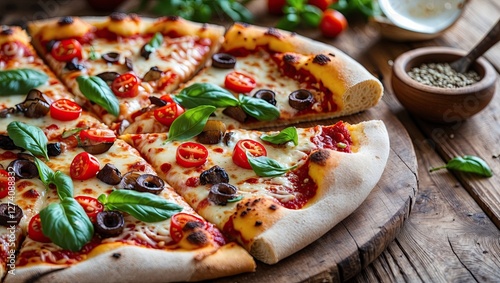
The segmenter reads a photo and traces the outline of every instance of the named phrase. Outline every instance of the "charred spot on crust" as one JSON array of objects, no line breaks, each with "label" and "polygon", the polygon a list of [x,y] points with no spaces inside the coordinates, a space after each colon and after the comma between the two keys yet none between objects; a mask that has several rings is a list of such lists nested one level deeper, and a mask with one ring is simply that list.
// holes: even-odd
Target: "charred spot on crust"
[{"label": "charred spot on crust", "polygon": [[118,259],[121,257],[121,253],[115,252],[117,253],[113,253],[112,256],[113,258]]},{"label": "charred spot on crust", "polygon": [[310,160],[311,162],[316,163],[323,166],[326,165],[326,162],[330,155],[330,152],[324,149],[321,149],[315,152],[310,155]]},{"label": "charred spot on crust", "polygon": [[194,230],[196,228],[202,228],[204,224],[198,221],[188,221],[181,230],[186,231]]},{"label": "charred spot on crust", "polygon": [[283,57],[283,61],[288,64],[293,64],[297,63],[298,59],[295,55],[289,54],[285,54]]},{"label": "charred spot on crust", "polygon": [[3,35],[12,35],[14,33],[13,29],[10,28],[6,26],[3,26],[0,34]]},{"label": "charred spot on crust", "polygon": [[270,35],[275,37],[279,39],[280,38],[282,38],[282,34],[275,28],[271,28],[273,27],[269,28],[264,34],[266,35]]},{"label": "charred spot on crust", "polygon": [[275,204],[271,204],[269,207],[269,209],[273,210],[277,210],[278,208]]},{"label": "charred spot on crust", "polygon": [[197,231],[192,233],[186,237],[187,241],[195,245],[202,245],[206,243],[207,243],[208,239],[205,233],[201,231]]},{"label": "charred spot on crust", "polygon": [[243,22],[236,22],[243,27],[247,28],[247,27],[251,26],[247,23]]},{"label": "charred spot on crust", "polygon": [[257,227],[262,225],[263,224],[262,221],[258,220],[255,222],[255,226]]},{"label": "charred spot on crust", "polygon": [[314,63],[321,65],[324,65],[331,61],[331,59],[327,56],[323,54],[319,54],[314,57],[313,62]]},{"label": "charred spot on crust", "polygon": [[120,12],[114,12],[110,15],[110,19],[113,21],[116,21],[117,22],[125,20],[127,16],[127,14]]},{"label": "charred spot on crust", "polygon": [[335,57],[335,55],[336,54],[332,53],[327,54],[333,57]]},{"label": "charred spot on crust", "polygon": [[166,19],[169,21],[175,21],[179,20],[179,16],[171,15],[169,17],[168,15]]},{"label": "charred spot on crust", "polygon": [[74,21],[72,17],[70,16],[66,16],[61,18],[60,18],[58,22],[58,25],[64,26],[65,25],[69,25],[73,23]]}]

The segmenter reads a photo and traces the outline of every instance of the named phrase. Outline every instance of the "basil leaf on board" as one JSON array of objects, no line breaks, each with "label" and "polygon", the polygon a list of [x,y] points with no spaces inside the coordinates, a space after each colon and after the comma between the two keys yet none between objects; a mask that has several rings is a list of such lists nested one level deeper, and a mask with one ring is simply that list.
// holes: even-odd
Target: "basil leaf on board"
[{"label": "basil leaf on board", "polygon": [[115,116],[119,116],[119,102],[118,100],[106,82],[99,77],[95,76],[80,76],[76,79],[79,85],[79,89],[86,98],[104,108],[106,111]]},{"label": "basil leaf on board", "polygon": [[32,89],[44,84],[48,81],[48,76],[45,74],[39,71],[31,69],[14,69],[10,70],[0,71],[0,96],[12,95],[19,94],[26,94]]},{"label": "basil leaf on board", "polygon": [[35,126],[29,125],[25,123],[17,121],[12,121],[7,127],[7,131],[9,136],[13,141],[15,145],[21,147],[25,149],[31,153],[36,156],[42,156],[49,160],[47,149],[48,140],[43,131],[39,128]]},{"label": "basil leaf on board", "polygon": [[54,174],[53,170],[49,167],[42,161],[39,159],[35,157],[34,162],[38,170],[39,174],[39,176],[43,184],[47,187],[52,183],[53,183],[54,178]]},{"label": "basil leaf on board", "polygon": [[168,137],[166,141],[183,140],[189,139],[201,133],[210,115],[217,109],[213,106],[207,105],[203,105],[188,110],[174,120],[174,121],[171,125],[168,133]]},{"label": "basil leaf on board", "polygon": [[60,171],[56,171],[53,176],[53,178],[52,182],[56,187],[59,198],[62,200],[66,198],[72,198],[73,196],[73,183],[71,177],[67,175]]},{"label": "basil leaf on board", "polygon": [[280,176],[284,174],[288,171],[295,168],[295,166],[289,168],[285,167],[275,160],[265,156],[253,157],[250,153],[246,153],[249,163],[256,174],[261,177],[271,177]]},{"label": "basil leaf on board", "polygon": [[145,50],[149,52],[152,52],[159,47],[160,47],[163,42],[163,36],[160,32],[156,32],[158,33],[155,33],[151,40],[145,45]]},{"label": "basil leaf on board", "polygon": [[98,197],[98,200],[104,205],[107,210],[117,210],[125,212],[144,222],[159,222],[171,217],[175,213],[182,211],[183,208],[175,203],[169,202],[163,198],[153,194],[149,193],[133,191],[134,190],[116,190],[107,196],[107,197],[103,194]]},{"label": "basil leaf on board", "polygon": [[75,251],[80,251],[82,247],[92,239],[94,232],[93,225],[81,205],[74,198],[63,198],[60,203],[53,203],[43,209],[40,213],[43,234],[50,238],[52,242],[66,250]]},{"label": "basil leaf on board", "polygon": [[464,172],[470,173],[474,173],[486,177],[492,177],[492,171],[488,165],[485,161],[478,157],[469,155],[466,155],[462,157],[458,156],[448,161],[448,163],[444,166],[436,167],[429,170],[431,172],[446,168],[447,169]]},{"label": "basil leaf on board", "polygon": [[292,141],[296,147],[298,144],[298,138],[297,129],[294,127],[290,127],[283,129],[280,133],[273,135],[262,134],[260,138],[265,141],[275,144],[284,144],[290,141]]},{"label": "basil leaf on board", "polygon": [[280,112],[278,108],[262,99],[252,97],[244,95],[239,95],[240,104],[241,108],[249,115],[255,118],[260,121],[270,121],[278,119],[280,116]]},{"label": "basil leaf on board", "polygon": [[232,93],[214,84],[206,83],[196,83],[184,89],[177,95],[173,96],[173,99],[179,104],[186,108],[193,108],[202,105],[210,105],[214,106],[218,108],[224,108],[230,106],[237,106],[239,102],[237,98],[234,97]]}]

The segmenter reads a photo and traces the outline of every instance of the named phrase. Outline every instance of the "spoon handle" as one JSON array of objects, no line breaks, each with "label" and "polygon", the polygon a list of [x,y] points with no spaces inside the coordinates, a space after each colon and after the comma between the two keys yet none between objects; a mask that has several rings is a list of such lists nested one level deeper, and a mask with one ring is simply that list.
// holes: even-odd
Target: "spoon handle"
[{"label": "spoon handle", "polygon": [[498,21],[481,41],[464,57],[450,64],[453,69],[460,73],[464,73],[475,60],[482,55],[491,47],[497,43],[500,39],[500,19]]}]

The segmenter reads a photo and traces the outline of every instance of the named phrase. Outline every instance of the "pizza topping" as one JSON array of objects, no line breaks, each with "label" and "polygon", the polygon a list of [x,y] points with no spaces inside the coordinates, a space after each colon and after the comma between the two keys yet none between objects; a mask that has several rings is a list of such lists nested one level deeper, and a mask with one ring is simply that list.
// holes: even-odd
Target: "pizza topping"
[{"label": "pizza topping", "polygon": [[124,216],[121,212],[117,211],[102,211],[97,214],[96,219],[96,223],[95,227],[97,233],[103,237],[112,237],[120,235],[123,231],[125,224]]},{"label": "pizza topping", "polygon": [[183,238],[185,233],[191,231],[195,230],[197,228],[202,228],[206,227],[205,221],[198,217],[184,212],[179,213],[175,214],[171,217],[170,234],[172,238],[175,242],[180,242]]},{"label": "pizza topping", "polygon": [[14,69],[12,70],[0,70],[0,95],[11,95],[28,93],[32,89],[39,86],[43,85],[47,82],[49,78],[46,74],[36,70],[30,69]]},{"label": "pizza topping", "polygon": [[60,142],[56,142],[52,143],[48,143],[47,146],[47,151],[49,156],[57,156],[61,154],[62,153],[61,144]]},{"label": "pizza topping", "polygon": [[65,64],[64,68],[70,71],[81,71],[85,69],[85,66],[82,64],[80,64],[78,58],[73,58]]},{"label": "pizza topping", "polygon": [[319,149],[311,154],[310,157],[310,161],[318,164],[324,166],[326,165],[326,162],[330,156],[330,152],[327,150],[323,149]]},{"label": "pizza topping", "polygon": [[[3,198],[7,196],[9,192],[9,186],[10,188],[14,180],[11,179],[12,177],[9,178],[9,172],[3,169],[3,165],[1,169],[0,167],[0,198]],[[9,183],[10,181],[10,185]]]},{"label": "pizza topping", "polygon": [[247,156],[248,162],[256,174],[261,177],[274,177],[279,176],[284,174],[290,170],[294,169],[297,166],[286,167],[281,164],[277,161],[273,159],[263,156],[254,157],[249,153],[247,151]]},{"label": "pizza topping", "polygon": [[298,89],[300,90],[293,91],[289,96],[289,105],[295,109],[299,110],[303,110],[306,109],[311,106],[314,102],[314,98],[311,92],[305,89]]},{"label": "pizza topping", "polygon": [[256,87],[256,83],[255,79],[251,76],[247,74],[238,71],[234,71],[226,75],[224,83],[225,87],[230,90],[240,93],[247,93],[251,91]]},{"label": "pizza topping", "polygon": [[158,195],[164,188],[165,184],[163,180],[159,177],[155,175],[149,174],[141,174],[136,180],[137,186],[134,187],[135,190],[142,192],[146,192]]},{"label": "pizza topping", "polygon": [[142,47],[140,51],[141,56],[147,60],[148,60],[152,52],[153,52],[162,45],[163,41],[163,36],[160,32],[156,32],[158,33],[155,33],[151,40],[143,46]]},{"label": "pizza topping", "polygon": [[311,141],[316,144],[320,148],[330,149],[348,153],[352,151],[351,150],[352,140],[349,131],[344,123],[341,121],[331,126],[325,126],[321,127],[321,131],[319,135],[311,137]]},{"label": "pizza topping", "polygon": [[36,156],[44,156],[48,161],[47,146],[48,140],[45,134],[40,128],[17,121],[12,121],[7,127],[7,131],[9,136],[13,141],[16,146],[21,147],[25,149],[31,153]]},{"label": "pizza topping", "polygon": [[27,53],[25,48],[23,44],[17,41],[13,41],[9,42],[6,42],[1,45],[0,50],[0,55],[2,55],[6,58],[10,59],[17,58],[21,58]]},{"label": "pizza topping", "polygon": [[1,203],[0,206],[0,225],[5,226],[18,225],[24,214],[22,208],[15,204],[9,203]]},{"label": "pizza topping", "polygon": [[[152,104],[156,106],[162,107],[163,106],[167,105],[167,102],[173,102],[169,95],[165,95],[160,98],[159,98],[155,96],[149,96],[148,98],[151,103]],[[165,100],[164,98],[165,96]],[[144,79],[143,80],[144,82]]]},{"label": "pizza topping", "polygon": [[75,39],[63,39],[55,42],[51,49],[50,53],[55,60],[62,62],[66,62],[70,61],[74,58],[81,60],[82,58],[82,47],[79,41]]},{"label": "pizza topping", "polygon": [[180,145],[177,149],[176,154],[176,162],[180,165],[184,167],[197,167],[203,165],[206,161],[208,157],[208,151],[206,147],[201,144],[193,142],[185,142]]},{"label": "pizza topping", "polygon": [[211,187],[208,195],[208,199],[217,205],[225,205],[229,202],[227,201],[234,199],[238,197],[237,193],[238,189],[234,186],[228,183],[223,182],[225,183],[219,183],[215,184]]},{"label": "pizza topping", "polygon": [[208,120],[204,128],[200,134],[197,137],[198,142],[205,144],[216,144],[220,142],[226,131],[226,126],[222,121],[214,120]]},{"label": "pizza topping", "polygon": [[126,73],[121,75],[112,82],[111,87],[114,94],[119,97],[126,98],[136,97],[139,93],[140,79],[135,75],[131,73]]},{"label": "pizza topping", "polygon": [[278,108],[267,102],[261,99],[256,98],[240,94],[239,99],[239,103],[242,109],[249,115],[255,118],[260,121],[271,121],[280,118],[280,112]]},{"label": "pizza topping", "polygon": [[229,54],[225,53],[217,53],[212,56],[212,66],[217,68],[226,69],[233,69],[236,63],[236,58],[233,56]]},{"label": "pizza topping", "polygon": [[26,159],[16,159],[11,162],[8,166],[10,172],[13,172],[16,179],[31,179],[39,176],[38,170],[34,162],[31,161]]},{"label": "pizza topping", "polygon": [[29,223],[28,228],[28,236],[32,239],[39,242],[45,243],[49,243],[51,242],[50,238],[45,235],[42,230],[42,225],[41,221],[40,214],[36,214],[36,215],[32,217]]},{"label": "pizza topping", "polygon": [[201,133],[206,124],[210,115],[217,109],[213,106],[207,105],[203,105],[188,110],[186,111],[176,119],[174,121],[171,125],[169,129],[168,136],[166,142],[176,140],[186,140],[191,138]]},{"label": "pizza topping", "polygon": [[111,84],[114,80],[120,76],[120,74],[116,72],[111,71],[107,71],[96,75],[109,85],[111,85]]},{"label": "pizza topping", "polygon": [[178,104],[174,102],[171,102],[167,103],[163,106],[154,110],[153,114],[156,120],[164,125],[169,127],[174,121],[176,119],[185,112],[183,108]]},{"label": "pizza topping", "polygon": [[118,100],[104,80],[99,77],[95,76],[80,76],[76,79],[79,85],[79,89],[84,96],[92,102],[96,103],[102,107],[111,114],[118,117],[120,111],[119,104],[120,104]]},{"label": "pizza topping", "polygon": [[102,53],[101,58],[108,63],[112,63],[111,64],[119,62],[120,58],[120,54],[116,52],[109,52],[104,54],[103,55]]},{"label": "pizza topping", "polygon": [[226,108],[225,108],[222,113],[242,123],[243,123],[247,120],[248,116],[242,108],[238,106],[230,106]]},{"label": "pizza topping", "polygon": [[68,99],[60,99],[53,102],[50,106],[50,114],[52,118],[57,120],[64,121],[70,121],[79,118],[82,112],[82,107],[73,101]]},{"label": "pizza topping", "polygon": [[96,198],[88,196],[76,196],[75,199],[83,208],[92,223],[95,223],[96,221],[97,214],[103,211],[104,207]]},{"label": "pizza topping", "polygon": [[142,80],[142,81],[146,82],[155,81],[159,80],[162,76],[163,72],[156,66],[154,66],[150,68],[150,69],[144,76]]},{"label": "pizza topping", "polygon": [[252,169],[252,168],[248,160],[248,156],[258,157],[261,156],[266,156],[267,154],[266,148],[260,143],[254,140],[248,139],[244,139],[237,142],[234,148],[232,159],[235,164],[243,168],[248,169]]},{"label": "pizza topping", "polygon": [[96,177],[103,182],[110,185],[115,185],[119,184],[122,179],[121,173],[118,168],[114,165],[110,163],[108,163],[97,173]]},{"label": "pizza topping", "polygon": [[138,172],[131,171],[124,174],[121,179],[116,188],[130,190],[134,190],[137,185],[137,179],[141,174]]},{"label": "pizza topping", "polygon": [[321,65],[325,65],[332,60],[327,56],[323,54],[319,54],[315,56],[312,62]]},{"label": "pizza topping", "polygon": [[200,174],[200,184],[204,185],[207,184],[211,184],[228,183],[229,181],[229,176],[225,170],[217,165],[215,165],[209,169],[204,171]]},{"label": "pizza topping", "polygon": [[58,20],[57,24],[62,26],[64,25],[68,25],[73,23],[74,21],[72,17],[70,16],[64,16],[66,17],[62,17]]},{"label": "pizza topping", "polygon": [[77,154],[73,160],[70,166],[70,174],[73,179],[78,180],[86,180],[96,176],[99,170],[100,166],[98,159],[94,156],[86,152],[82,152]]},{"label": "pizza topping", "polygon": [[101,154],[106,152],[112,147],[114,143],[112,142],[106,142],[94,143],[96,144],[86,141],[82,142],[80,142],[79,146],[84,149],[86,153],[93,154]]},{"label": "pizza topping", "polygon": [[253,96],[253,97],[265,100],[267,102],[275,106],[276,106],[277,102],[275,98],[275,92],[269,89],[259,89]]},{"label": "pizza topping", "polygon": [[294,127],[289,127],[284,129],[278,133],[273,135],[263,134],[260,138],[265,141],[275,144],[284,144],[290,141],[292,141],[296,147],[298,144],[298,136],[297,129]]}]

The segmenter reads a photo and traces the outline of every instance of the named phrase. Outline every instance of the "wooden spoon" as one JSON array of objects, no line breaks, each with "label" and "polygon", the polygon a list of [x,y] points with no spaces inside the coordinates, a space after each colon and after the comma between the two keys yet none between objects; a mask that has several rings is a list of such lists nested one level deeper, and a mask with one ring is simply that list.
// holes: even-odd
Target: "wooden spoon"
[{"label": "wooden spoon", "polygon": [[486,35],[467,55],[451,63],[450,66],[456,71],[460,73],[465,73],[473,62],[479,57],[485,53],[488,49],[497,43],[500,39],[500,19]]}]

